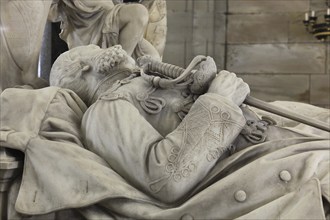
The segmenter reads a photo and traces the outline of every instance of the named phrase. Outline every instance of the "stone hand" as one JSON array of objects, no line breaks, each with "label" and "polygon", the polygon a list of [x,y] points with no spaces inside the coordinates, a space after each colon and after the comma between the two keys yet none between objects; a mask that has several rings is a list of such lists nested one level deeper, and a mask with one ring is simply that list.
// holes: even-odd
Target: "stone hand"
[{"label": "stone hand", "polygon": [[229,99],[239,106],[240,105],[242,104],[246,97],[250,92],[250,89],[247,83],[245,83],[242,79],[237,77],[236,74],[223,70],[217,76],[212,82],[208,90],[209,93],[215,93]]}]

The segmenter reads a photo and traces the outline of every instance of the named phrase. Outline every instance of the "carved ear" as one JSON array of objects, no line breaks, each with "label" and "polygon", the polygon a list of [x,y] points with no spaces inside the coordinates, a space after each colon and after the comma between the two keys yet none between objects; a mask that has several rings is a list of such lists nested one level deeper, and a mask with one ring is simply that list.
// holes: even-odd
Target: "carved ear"
[{"label": "carved ear", "polygon": [[90,70],[90,65],[86,64],[83,64],[82,67],[82,72],[86,72],[86,71]]}]

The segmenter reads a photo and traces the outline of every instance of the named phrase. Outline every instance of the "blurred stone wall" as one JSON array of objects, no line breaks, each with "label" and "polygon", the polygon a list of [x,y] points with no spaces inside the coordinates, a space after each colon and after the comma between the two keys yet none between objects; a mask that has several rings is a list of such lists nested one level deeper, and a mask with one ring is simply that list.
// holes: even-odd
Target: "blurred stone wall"
[{"label": "blurred stone wall", "polygon": [[183,66],[187,66],[194,55],[203,54],[214,57],[219,69],[226,69],[236,73],[249,83],[252,90],[252,95],[267,101],[282,100],[299,101],[327,107],[330,107],[330,42],[319,42],[310,34],[306,32],[302,20],[306,11],[310,8],[317,11],[317,16],[326,13],[319,10],[325,10],[325,0],[200,0],[167,0],[168,12],[168,37],[164,57],[164,61]]}]

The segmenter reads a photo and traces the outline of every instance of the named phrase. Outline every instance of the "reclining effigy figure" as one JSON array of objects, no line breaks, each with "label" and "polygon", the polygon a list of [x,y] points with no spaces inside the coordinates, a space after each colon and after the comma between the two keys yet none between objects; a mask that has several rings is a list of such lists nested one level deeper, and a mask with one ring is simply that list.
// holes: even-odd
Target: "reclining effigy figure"
[{"label": "reclining effigy figure", "polygon": [[[113,219],[129,218],[138,219],[235,219],[325,219],[329,214],[330,186],[329,181],[329,164],[330,150],[328,133],[323,137],[276,126],[268,119],[260,119],[247,107],[241,105],[249,91],[249,86],[232,73],[223,70],[211,82],[204,94],[194,93],[192,77],[178,84],[164,83],[161,78],[162,72],[149,75],[137,67],[133,59],[119,46],[104,49],[91,45],[75,48],[61,55],[55,62],[51,72],[51,87],[38,90],[8,89],[1,94],[1,101],[4,112],[1,116],[1,145],[22,151],[25,155],[24,170],[21,183],[16,183],[12,188],[10,199],[16,202],[10,215],[19,218],[21,213],[27,215],[55,214],[46,217],[62,218]],[[258,129],[264,132],[266,139],[256,144],[243,131],[248,131],[247,121],[254,121]],[[213,60],[209,57],[200,61],[198,71],[204,71],[206,75],[212,75],[216,70]],[[82,100],[90,106],[87,110]],[[194,65],[189,65],[187,72],[191,70]]]}]

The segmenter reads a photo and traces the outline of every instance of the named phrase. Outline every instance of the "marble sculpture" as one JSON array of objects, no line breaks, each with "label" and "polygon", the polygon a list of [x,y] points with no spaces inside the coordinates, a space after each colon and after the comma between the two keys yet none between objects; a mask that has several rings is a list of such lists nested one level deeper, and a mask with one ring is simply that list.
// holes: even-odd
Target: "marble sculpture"
[{"label": "marble sculpture", "polygon": [[[49,19],[62,21],[62,38],[66,40],[71,49],[60,56],[53,65],[50,77],[50,86],[46,86],[27,67],[35,63],[35,52],[28,50],[19,51],[9,37],[11,32],[1,27],[1,42],[5,42],[6,53],[1,54],[1,77],[2,91],[0,97],[1,106],[0,125],[0,209],[1,219],[128,219],[330,219],[330,155],[329,132],[323,131],[252,108],[242,103],[250,92],[249,86],[233,73],[224,70],[218,71],[212,58],[201,55],[195,57],[184,71],[178,74],[178,67],[160,62],[165,44],[166,28],[166,5],[164,0],[144,1],[140,4],[123,4],[119,1],[107,1],[69,0],[54,1],[34,1],[30,9],[46,12],[35,18],[39,34],[50,8]],[[300,103],[288,102],[276,102],[283,107],[295,108],[303,114],[330,124],[330,110]],[[1,2],[1,10],[21,7],[18,2],[6,0]],[[9,14],[1,12],[1,24],[10,24]],[[13,170],[21,166],[23,171],[11,183],[9,179],[15,176]],[[39,50],[40,38],[33,42],[27,36],[27,40]],[[18,69],[15,76],[8,75],[13,67]],[[138,12],[137,16],[126,16],[132,12]]]}]

